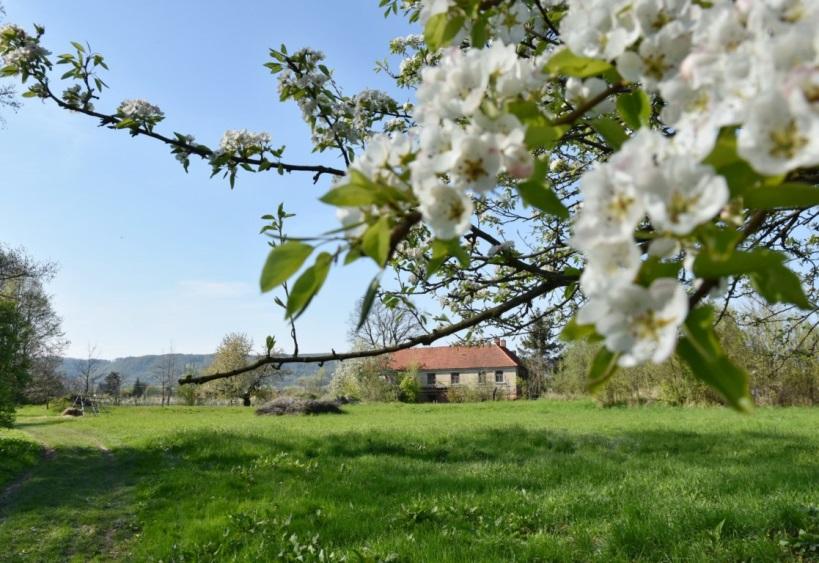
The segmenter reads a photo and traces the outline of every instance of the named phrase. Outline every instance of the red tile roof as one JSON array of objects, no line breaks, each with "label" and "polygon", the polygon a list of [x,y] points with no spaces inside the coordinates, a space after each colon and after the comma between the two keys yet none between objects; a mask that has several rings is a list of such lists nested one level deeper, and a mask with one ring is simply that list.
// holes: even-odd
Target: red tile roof
[{"label": "red tile roof", "polygon": [[390,355],[389,368],[398,371],[409,369],[412,365],[421,370],[438,370],[484,368],[507,368],[517,367],[522,365],[516,355],[504,347],[497,344],[491,344],[480,346],[419,347],[397,351]]}]

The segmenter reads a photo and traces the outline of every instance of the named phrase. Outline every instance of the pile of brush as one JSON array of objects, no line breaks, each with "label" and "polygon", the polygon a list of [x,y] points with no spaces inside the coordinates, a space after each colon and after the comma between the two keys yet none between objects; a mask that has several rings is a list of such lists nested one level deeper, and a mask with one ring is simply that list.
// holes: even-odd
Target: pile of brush
[{"label": "pile of brush", "polygon": [[318,400],[310,399],[303,399],[292,397],[279,397],[263,405],[256,410],[256,415],[274,415],[297,414],[324,414],[326,413],[339,414],[343,413],[337,401]]}]

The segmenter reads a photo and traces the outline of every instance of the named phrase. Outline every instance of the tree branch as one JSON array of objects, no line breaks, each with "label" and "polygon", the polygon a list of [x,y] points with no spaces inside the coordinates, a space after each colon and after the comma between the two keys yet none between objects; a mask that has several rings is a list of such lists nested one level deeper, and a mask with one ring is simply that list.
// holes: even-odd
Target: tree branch
[{"label": "tree branch", "polygon": [[[746,240],[748,237],[761,228],[768,214],[765,210],[759,210],[753,214],[749,221],[743,229],[741,239],[737,242],[737,246]],[[708,293],[718,285],[719,280],[715,279],[705,279],[700,286],[689,299],[689,309],[693,309],[698,303],[708,295]]]},{"label": "tree branch", "polygon": [[[186,143],[143,128],[128,128],[129,132],[153,138],[169,145],[181,148],[190,153],[195,154],[203,159],[207,159],[213,154],[211,150],[203,146]],[[340,169],[321,165],[305,165],[291,164],[279,161],[270,163],[272,169],[279,169],[289,172],[315,172],[314,184],[322,173],[337,176],[343,176],[346,172]],[[101,124],[110,127],[114,127],[122,120],[116,116],[100,113],[89,109],[71,106],[55,95],[45,83],[41,83],[45,87],[47,96],[55,102],[59,107],[93,117],[101,120]],[[258,166],[262,164],[262,159],[232,157],[231,162],[238,164],[244,164]]]},{"label": "tree branch", "polygon": [[231,377],[255,370],[268,364],[303,363],[320,363],[331,361],[379,356],[415,346],[419,344],[429,345],[440,339],[476,325],[489,319],[494,318],[516,307],[532,301],[548,292],[576,281],[577,276],[560,273],[553,273],[550,280],[546,281],[508,301],[446,327],[434,330],[429,333],[411,338],[402,343],[377,349],[337,353],[333,352],[321,354],[298,356],[273,356],[265,357],[245,367],[225,372],[195,377],[190,375],[179,380],[179,385],[198,384]]},{"label": "tree branch", "polygon": [[617,83],[609,86],[606,90],[584,102],[571,112],[559,118],[552,121],[552,125],[571,125],[580,118],[588,111],[596,106],[613,94],[628,90],[623,83]]}]

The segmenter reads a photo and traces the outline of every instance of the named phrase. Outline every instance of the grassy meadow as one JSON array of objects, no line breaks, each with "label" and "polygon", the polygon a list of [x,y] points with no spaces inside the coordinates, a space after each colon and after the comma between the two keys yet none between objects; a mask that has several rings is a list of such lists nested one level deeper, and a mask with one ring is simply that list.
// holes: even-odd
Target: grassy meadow
[{"label": "grassy meadow", "polygon": [[[34,406],[19,411],[17,429],[0,433],[0,490],[29,468],[26,479],[0,500],[0,561],[111,560],[146,561],[777,561],[817,560],[819,517],[810,508],[819,504],[819,408],[759,409],[749,417],[719,408],[646,407],[601,409],[591,402],[539,401],[442,405],[359,405],[345,407],[346,415],[255,417],[251,409],[192,407],[121,407],[93,418],[63,419]],[[38,460],[34,441],[53,449],[47,460]]]}]

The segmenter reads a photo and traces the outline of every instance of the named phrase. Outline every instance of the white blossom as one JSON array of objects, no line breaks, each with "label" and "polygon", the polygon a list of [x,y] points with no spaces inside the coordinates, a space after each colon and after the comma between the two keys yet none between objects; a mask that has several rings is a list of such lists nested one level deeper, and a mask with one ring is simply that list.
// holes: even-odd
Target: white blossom
[{"label": "white blossom", "polygon": [[350,238],[360,237],[366,229],[365,216],[361,209],[353,207],[339,207],[336,211],[337,218],[345,229],[345,235]]},{"label": "white blossom", "polygon": [[123,117],[139,122],[146,123],[154,123],[164,119],[164,114],[159,107],[141,99],[130,99],[122,102],[118,108],[118,114]]},{"label": "white blossom", "polygon": [[425,223],[430,227],[437,238],[444,240],[448,240],[462,235],[469,229],[473,207],[472,200],[462,190],[441,184],[437,184],[425,190],[419,195],[421,212]]},{"label": "white blossom", "polygon": [[514,241],[505,241],[501,243],[493,245],[488,249],[487,253],[487,257],[492,257],[500,253],[501,254],[505,252],[511,252],[515,250],[515,246]]},{"label": "white blossom", "polygon": [[657,182],[653,183],[646,194],[647,210],[650,219],[657,229],[680,235],[688,234],[698,226],[716,216],[729,199],[729,191],[725,180],[722,176],[716,175],[710,166],[702,165],[686,155],[673,155],[660,165],[660,174]]},{"label": "white blossom", "polygon": [[560,35],[572,52],[582,56],[612,60],[624,52],[626,48],[638,39],[640,31],[634,18],[629,0],[576,0],[571,2],[569,11],[561,21],[560,28]]},{"label": "white blossom", "polygon": [[232,154],[242,150],[253,149],[261,149],[265,147],[270,143],[271,139],[269,134],[262,132],[257,133],[251,132],[246,129],[240,130],[229,130],[224,133],[220,141],[220,148],[223,152]]},{"label": "white blossom", "polygon": [[660,363],[667,359],[674,350],[679,326],[684,322],[688,312],[688,298],[682,286],[677,280],[669,278],[658,278],[647,288],[634,284],[620,288],[605,301],[605,305],[591,304],[597,307],[595,325],[597,331],[605,337],[605,345],[610,351],[620,353],[618,364],[623,367],[630,367],[649,361]]},{"label": "white blossom", "polygon": [[488,192],[495,187],[501,162],[500,149],[496,142],[495,136],[488,134],[477,135],[459,131],[453,140],[451,150],[441,154],[436,161],[436,172],[449,172],[453,182],[457,187],[470,188],[480,193]]},{"label": "white blossom", "polygon": [[623,240],[612,242],[602,242],[588,248],[585,253],[587,264],[580,279],[580,285],[586,295],[591,296],[608,291],[616,291],[618,287],[630,284],[634,279],[640,267],[640,253],[636,245],[632,241]]},{"label": "white blossom", "polygon": [[778,175],[803,166],[811,166],[819,164],[819,118],[811,112],[794,106],[778,92],[772,91],[756,100],[751,107],[750,117],[738,134],[738,152],[754,169],[763,174]]},{"label": "white blossom", "polygon": [[633,230],[643,216],[645,207],[642,195],[637,191],[631,178],[607,165],[601,164],[585,174],[581,179],[580,187],[584,197],[583,206],[575,223],[572,245],[581,250],[589,248],[602,241],[611,240],[623,240],[629,238]]}]

